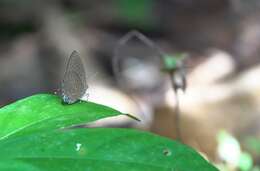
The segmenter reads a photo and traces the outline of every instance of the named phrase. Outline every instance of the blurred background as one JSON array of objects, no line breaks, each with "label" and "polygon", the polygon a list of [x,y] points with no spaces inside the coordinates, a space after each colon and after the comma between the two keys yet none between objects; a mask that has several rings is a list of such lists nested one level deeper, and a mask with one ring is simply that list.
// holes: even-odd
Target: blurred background
[{"label": "blurred background", "polygon": [[[259,171],[260,159],[260,59],[260,0],[254,0],[138,0],[108,0],[104,1],[62,0],[47,1],[33,0],[16,1],[12,0],[0,0],[0,107],[22,98],[37,93],[52,93],[59,92],[61,81],[65,71],[66,63],[71,52],[77,50],[85,62],[88,84],[89,100],[113,107],[123,112],[130,113],[140,118],[142,122],[136,122],[126,118],[118,118],[98,121],[95,125],[119,127],[131,127],[150,131],[173,139],[177,139],[176,125],[179,125],[183,143],[192,146],[223,171],[241,170],[246,171]],[[169,74],[161,71],[160,55],[159,48],[165,54],[173,56],[180,53],[189,54],[184,62],[187,84],[187,91],[175,94],[171,84]],[[119,42],[125,34],[132,30],[137,30],[154,42],[152,46],[137,35],[133,35],[123,43]],[[177,96],[179,100],[180,118],[176,121]],[[118,53],[115,61],[115,48]]]}]

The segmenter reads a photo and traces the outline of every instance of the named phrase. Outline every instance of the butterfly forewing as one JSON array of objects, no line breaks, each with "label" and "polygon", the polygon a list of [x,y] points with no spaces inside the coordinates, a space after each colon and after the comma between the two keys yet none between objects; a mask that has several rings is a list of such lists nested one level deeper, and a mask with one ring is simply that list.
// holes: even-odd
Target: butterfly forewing
[{"label": "butterfly forewing", "polygon": [[79,55],[78,52],[74,51],[73,51],[69,58],[64,76],[63,80],[62,81],[62,87],[61,85],[62,91],[62,98],[65,103],[71,104],[79,100],[85,93],[88,87],[87,84],[86,79],[86,75],[84,67],[82,60]]}]

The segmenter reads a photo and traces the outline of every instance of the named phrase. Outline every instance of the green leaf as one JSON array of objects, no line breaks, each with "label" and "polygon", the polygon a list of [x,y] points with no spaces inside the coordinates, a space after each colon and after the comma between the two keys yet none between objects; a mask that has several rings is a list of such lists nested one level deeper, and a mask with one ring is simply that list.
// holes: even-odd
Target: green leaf
[{"label": "green leaf", "polygon": [[13,168],[16,162],[22,163],[29,168],[25,171],[30,171],[34,169],[53,171],[68,171],[72,170],[76,171],[89,170],[134,171],[196,171],[217,171],[217,169],[206,161],[195,151],[189,147],[168,139],[150,133],[127,129],[105,128],[90,128],[86,129],[75,129],[67,131],[60,131],[40,132],[23,136],[11,137],[0,142],[0,158],[13,160]]},{"label": "green leaf", "polygon": [[162,56],[163,66],[162,70],[168,72],[172,71],[177,69],[178,65],[179,62],[184,59],[187,55],[188,54],[182,53],[178,53],[180,54],[170,55],[166,55]]},{"label": "green leaf", "polygon": [[42,130],[49,131],[55,129],[62,128],[85,123],[90,122],[107,117],[122,115],[120,112],[108,107],[90,102],[82,101],[76,103],[71,105],[66,105],[62,104],[59,96],[47,94],[40,94],[31,96],[4,107],[0,109],[0,140],[1,140],[10,136],[18,135],[22,135],[31,132]]},{"label": "green leaf", "polygon": [[256,137],[247,137],[245,140],[245,144],[246,146],[249,150],[254,152],[255,154],[259,156],[260,154],[260,139]]},{"label": "green leaf", "polygon": [[40,171],[40,169],[36,168],[30,164],[24,163],[26,162],[11,160],[1,159],[0,166],[0,170],[3,171]]},{"label": "green leaf", "polygon": [[176,68],[177,66],[177,59],[172,56],[166,55],[164,56],[163,57],[164,66],[165,70],[171,70]]},{"label": "green leaf", "polygon": [[217,136],[218,144],[218,154],[221,159],[227,163],[231,165],[238,166],[239,162],[240,154],[241,154],[241,150],[240,145],[238,140],[225,130],[221,130],[218,134]]},{"label": "green leaf", "polygon": [[248,171],[252,169],[253,165],[253,160],[250,154],[246,152],[242,152],[239,159],[239,167],[241,171]]},{"label": "green leaf", "polygon": [[134,28],[138,27],[145,28],[151,28],[155,27],[155,21],[152,14],[153,12],[154,1],[152,0],[117,0],[117,5],[118,15],[122,20],[124,22],[127,24],[131,25]]}]

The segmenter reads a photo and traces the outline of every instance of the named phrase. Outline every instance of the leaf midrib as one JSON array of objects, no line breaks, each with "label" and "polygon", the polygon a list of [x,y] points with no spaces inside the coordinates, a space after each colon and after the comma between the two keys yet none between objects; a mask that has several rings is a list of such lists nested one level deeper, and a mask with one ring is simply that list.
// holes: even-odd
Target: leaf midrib
[{"label": "leaf midrib", "polygon": [[32,126],[48,120],[51,119],[53,119],[67,115],[73,115],[71,114],[60,114],[62,115],[58,115],[54,117],[50,116],[45,118],[43,118],[34,122],[32,122],[28,124],[27,124],[24,126],[14,130],[8,134],[5,134],[7,135],[1,137],[0,140],[0,141],[5,139],[12,135],[14,135],[19,132],[20,132],[25,129]]}]

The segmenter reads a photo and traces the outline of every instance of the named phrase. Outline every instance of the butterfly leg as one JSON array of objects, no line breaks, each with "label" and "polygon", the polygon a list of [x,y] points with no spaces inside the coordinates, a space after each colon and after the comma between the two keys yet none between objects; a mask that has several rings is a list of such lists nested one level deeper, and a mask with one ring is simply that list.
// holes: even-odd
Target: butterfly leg
[{"label": "butterfly leg", "polygon": [[87,102],[89,99],[89,93],[87,93],[83,96],[85,96]]}]

